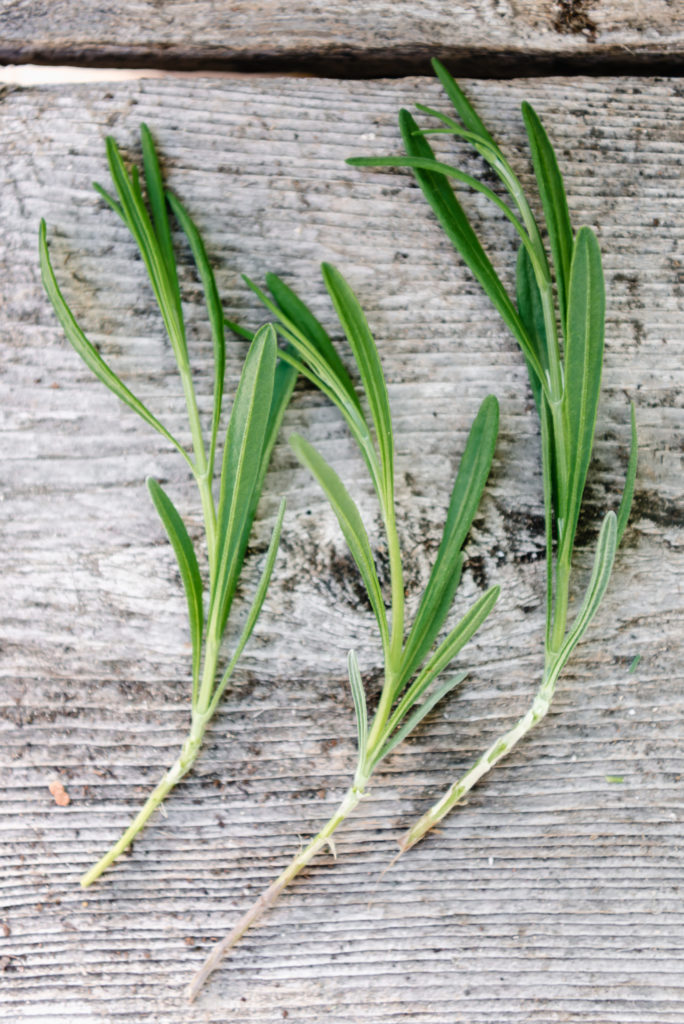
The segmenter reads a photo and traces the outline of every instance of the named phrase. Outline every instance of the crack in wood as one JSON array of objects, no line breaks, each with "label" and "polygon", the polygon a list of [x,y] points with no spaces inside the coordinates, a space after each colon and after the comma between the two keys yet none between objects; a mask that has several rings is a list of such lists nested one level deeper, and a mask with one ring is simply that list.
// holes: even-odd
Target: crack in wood
[{"label": "crack in wood", "polygon": [[[492,79],[532,78],[546,76],[684,76],[684,52],[645,44],[636,48],[597,46],[589,52],[571,54],[497,49],[474,51],[472,47],[422,47],[393,50],[360,50],[337,48],[315,52],[295,51],[277,55],[257,52],[235,56],[213,49],[190,51],[169,47],[161,51],[145,48],[121,50],[115,47],[28,49],[16,50],[0,44],[0,64],[53,66],[162,71],[173,73],[315,76],[320,78],[357,80],[432,75],[430,61],[434,56],[447,65],[456,77]],[[589,0],[558,0],[561,7],[554,26],[560,34],[584,33],[593,38],[595,26],[587,14]]]}]

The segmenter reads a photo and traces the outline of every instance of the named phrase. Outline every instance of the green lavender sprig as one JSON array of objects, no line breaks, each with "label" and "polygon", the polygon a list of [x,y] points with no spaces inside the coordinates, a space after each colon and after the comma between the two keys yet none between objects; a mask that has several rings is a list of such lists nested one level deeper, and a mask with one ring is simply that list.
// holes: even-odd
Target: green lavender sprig
[{"label": "green lavender sprig", "polygon": [[473,423],[453,488],[440,547],[412,626],[406,630],[404,599],[404,571],[396,523],[394,492],[394,441],[387,390],[376,346],[363,312],[348,283],[334,267],[323,264],[323,279],[351,348],[370,415],[369,419],[347,372],[323,327],[299,298],[275,275],[266,276],[270,296],[251,282],[247,282],[276,320],[278,332],[289,345],[281,356],[326,394],[342,413],[367,465],[380,508],[389,558],[390,589],[388,614],[369,539],[358,507],[335,471],[305,439],[296,435],[290,440],[298,458],[312,473],[327,496],[360,573],[377,623],[383,652],[384,682],[375,712],[370,718],[359,665],[353,650],[348,655],[348,672],[356,718],[358,759],[352,784],[329,822],[293,860],[223,940],[218,943],[191,983],[187,994],[192,1000],[211,972],[248,929],[274,902],[283,890],[325,845],[364,795],[370,777],[379,764],[465,676],[463,671],[432,686],[488,615],[497,599],[500,588],[494,587],[481,596],[440,642],[436,642],[451,608],[463,564],[462,548],[479,504],[492,461],[498,426],[498,403],[492,395],[485,399]]},{"label": "green lavender sprig", "polygon": [[[524,355],[541,424],[547,571],[545,665],[541,684],[527,713],[492,745],[400,841],[401,852],[411,847],[432,827],[547,714],[559,674],[596,613],[608,585],[615,554],[629,517],[636,473],[637,445],[634,406],[631,410],[632,443],[625,488],[618,513],[606,512],[599,534],[590,582],[579,610],[569,626],[568,611],[572,559],[581,505],[594,439],[604,349],[605,288],[598,241],[589,227],[572,230],[564,186],[553,148],[539,118],[527,102],[521,107],[551,250],[550,265],[541,233],[520,183],[511,166],[456,82],[437,60],[432,64],[460,121],[422,105],[418,109],[438,119],[444,127],[422,132],[409,112],[402,110],[398,118],[406,156],[350,159],[352,165],[410,167],[446,233],[517,340]],[[480,243],[448,179],[467,185],[486,196],[513,224],[520,238],[515,301],[507,292]],[[475,177],[437,159],[425,135],[437,131],[466,139],[499,177],[512,201],[513,208]]]},{"label": "green lavender sprig", "polygon": [[[179,512],[158,482],[148,478],[149,492],[174,550],[186,594],[192,647],[191,727],[179,755],[117,843],[80,879],[84,888],[91,884],[128,846],[175,784],[187,773],[197,757],[207,725],[216,710],[261,611],[276,557],[285,509],[281,503],[259,583],[242,630],[227,665],[221,666],[221,646],[245,557],[248,540],[274,442],[296,380],[297,371],[278,359],[277,338],[272,326],[265,326],[255,334],[245,361],[226,432],[216,496],[213,490],[221,424],[225,366],[225,323],[214,275],[198,230],[181,202],[164,188],[159,163],[150,131],[142,124],[141,133],[145,185],[149,209],[144,198],[137,167],[128,172],[114,139],[107,138],[107,154],[116,197],[95,184],[96,190],[122,219],[138,245],[176,360],[184,394],[192,442],[191,454],[115,374],[80,328],[58,286],[49,257],[44,220],[40,227],[40,261],[44,286],[67,337],[84,362],[109,389],[168,440],[186,461],[197,485],[202,508],[208,557],[208,583],[204,584],[195,550]],[[169,215],[170,207],[190,246],[204,291],[213,342],[214,360],[213,408],[207,443],[202,429],[190,364]]]}]

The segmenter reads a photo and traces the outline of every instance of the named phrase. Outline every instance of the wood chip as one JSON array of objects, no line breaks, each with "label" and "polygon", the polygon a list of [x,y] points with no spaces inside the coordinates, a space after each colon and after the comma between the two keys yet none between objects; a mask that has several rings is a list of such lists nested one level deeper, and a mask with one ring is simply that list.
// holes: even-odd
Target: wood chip
[{"label": "wood chip", "polygon": [[59,780],[52,780],[49,785],[49,790],[54,799],[55,803],[59,806],[67,806],[70,802],[70,798],[63,785]]}]

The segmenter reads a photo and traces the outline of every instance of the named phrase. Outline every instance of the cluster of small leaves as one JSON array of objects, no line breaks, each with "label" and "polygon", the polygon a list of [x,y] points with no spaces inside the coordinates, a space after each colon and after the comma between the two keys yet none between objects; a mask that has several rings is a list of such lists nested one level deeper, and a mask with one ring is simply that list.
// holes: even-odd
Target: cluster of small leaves
[{"label": "cluster of small leaves", "polygon": [[[196,756],[204,728],[216,709],[236,663],[253,630],[263,604],[276,557],[284,511],[281,504],[260,581],[234,651],[221,677],[217,672],[220,648],[243,565],[247,544],[270,456],[297,374],[290,366],[278,360],[276,334],[269,325],[258,331],[247,354],[227,428],[216,497],[213,488],[221,422],[226,357],[224,317],[213,272],[197,227],[180,201],[165,188],[150,130],[140,127],[146,200],[137,167],[128,172],[114,139],[107,138],[107,155],[116,196],[96,184],[97,192],[124,222],[137,244],[175,356],[187,408],[192,445],[192,455],[119,378],[82,331],[61,292],[50,261],[44,220],[40,227],[40,260],[44,285],[69,342],[101,382],[179,450],[195,478],[201,498],[208,555],[208,587],[204,586],[195,549],[179,512],[157,480],[147,480],[150,493],[175,552],[186,595],[192,643],[192,741],[185,744],[181,767],[184,774]],[[204,291],[214,351],[213,409],[207,440],[202,430],[191,370],[169,211],[174,215],[190,247]],[[159,801],[146,805],[147,818]]]}]

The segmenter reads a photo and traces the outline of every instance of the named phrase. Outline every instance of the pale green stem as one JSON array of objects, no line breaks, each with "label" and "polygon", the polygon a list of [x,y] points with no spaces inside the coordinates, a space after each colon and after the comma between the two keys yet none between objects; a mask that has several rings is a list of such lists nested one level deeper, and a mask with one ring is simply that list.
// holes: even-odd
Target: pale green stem
[{"label": "pale green stem", "polygon": [[556,567],[556,578],[553,623],[550,642],[547,652],[547,659],[555,660],[561,648],[565,636],[567,619],[569,596],[570,567],[565,561],[559,561]]},{"label": "pale green stem", "polygon": [[243,916],[229,934],[215,946],[202,967],[196,972],[187,989],[187,999],[192,1002],[210,975],[216,968],[222,959],[239,941],[245,933],[276,901],[281,893],[308,864],[318,852],[328,844],[333,833],[355,808],[363,795],[363,787],[367,780],[362,780],[363,786],[359,787],[356,783],[349,789],[337,810],[324,827],[301,852],[296,855],[287,867]]},{"label": "pale green stem", "polygon": [[209,718],[193,713],[192,727],[183,745],[179,756],[171,768],[167,771],[142,808],[118,841],[101,859],[82,876],[81,884],[85,889],[100,876],[129,846],[167,795],[191,768],[198,755]]},{"label": "pale green stem", "polygon": [[476,784],[489,771],[514,748],[517,743],[547,714],[554,691],[557,673],[552,672],[542,683],[531,707],[510,730],[497,739],[463,776],[460,780],[450,787],[441,799],[429,809],[417,823],[403,835],[399,843],[400,855],[417,843],[425,834],[442,820],[446,815]]},{"label": "pale green stem", "polygon": [[383,744],[387,737],[383,733],[393,705],[397,674],[386,666],[385,679],[378,704],[368,736],[366,762],[371,763],[377,747]]},{"label": "pale green stem", "polygon": [[211,715],[212,695],[216,676],[220,647],[220,637],[216,636],[218,616],[216,613],[210,621],[207,630],[204,661],[202,677],[196,704],[197,713]]},{"label": "pale green stem", "polygon": [[508,162],[501,154],[488,146],[475,148],[491,163],[491,153],[495,157],[494,166],[513,198],[521,214],[535,257],[531,259],[541,298],[549,361],[549,372],[550,402],[559,401],[563,392],[563,378],[550,272],[540,232],[521,185]]},{"label": "pale green stem", "polygon": [[487,773],[516,746],[519,741],[547,714],[553,697],[558,676],[566,659],[561,660],[561,649],[566,629],[569,588],[570,568],[561,562],[556,569],[556,590],[554,608],[554,619],[550,645],[546,646],[546,663],[543,679],[531,706],[513,727],[496,740],[461,778],[451,786],[439,801],[431,807],[415,825],[403,835],[399,843],[400,855],[413,846],[451,810],[476,784]]},{"label": "pale green stem", "polygon": [[209,556],[210,575],[213,580],[216,557],[216,511],[211,486],[210,469],[205,448],[195,390],[192,378],[192,373],[187,354],[187,347],[180,310],[174,324],[165,314],[163,301],[158,297],[160,308],[173,348],[182,384],[191,432],[192,444],[195,457],[194,472],[201,498]]}]

